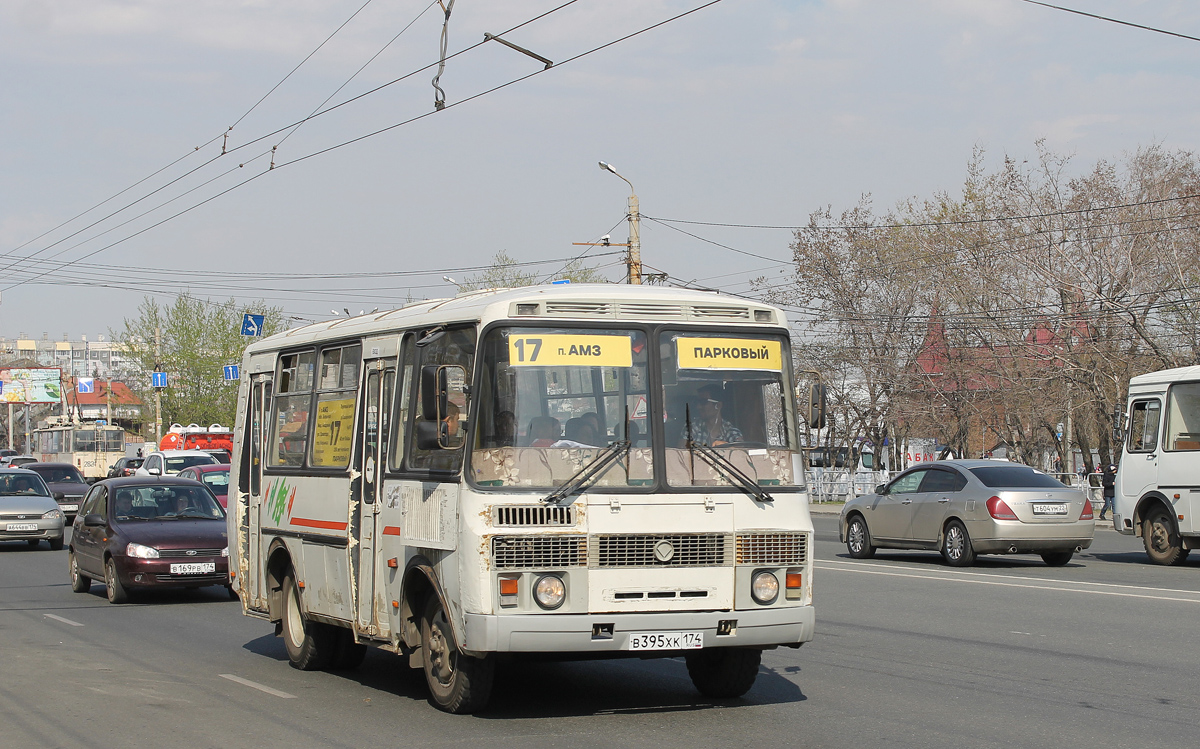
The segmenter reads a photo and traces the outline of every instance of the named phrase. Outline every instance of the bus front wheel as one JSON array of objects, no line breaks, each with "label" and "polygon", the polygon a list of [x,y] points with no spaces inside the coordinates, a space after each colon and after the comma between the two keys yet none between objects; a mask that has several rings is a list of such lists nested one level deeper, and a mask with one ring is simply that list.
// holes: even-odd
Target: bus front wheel
[{"label": "bus front wheel", "polygon": [[440,709],[453,714],[469,714],[483,708],[489,699],[493,681],[495,660],[491,657],[477,658],[462,653],[458,648],[447,614],[437,596],[431,595],[426,605],[422,622],[421,652],[424,671],[432,702]]},{"label": "bus front wheel", "polygon": [[1183,549],[1180,537],[1171,518],[1163,508],[1159,507],[1150,511],[1143,523],[1142,533],[1145,550],[1150,560],[1156,564],[1165,565],[1181,564],[1187,558],[1188,550]]},{"label": "bus front wheel", "polygon": [[685,656],[686,667],[694,685],[701,694],[711,698],[735,698],[744,695],[753,685],[756,679],[761,659],[761,650],[752,648],[712,648],[688,652]]},{"label": "bus front wheel", "polygon": [[299,600],[299,590],[293,574],[288,574],[284,579],[282,589],[283,601],[282,634],[290,664],[295,668],[302,670],[319,670],[325,668],[332,659],[336,642],[336,631],[328,625],[308,620],[302,613]]}]

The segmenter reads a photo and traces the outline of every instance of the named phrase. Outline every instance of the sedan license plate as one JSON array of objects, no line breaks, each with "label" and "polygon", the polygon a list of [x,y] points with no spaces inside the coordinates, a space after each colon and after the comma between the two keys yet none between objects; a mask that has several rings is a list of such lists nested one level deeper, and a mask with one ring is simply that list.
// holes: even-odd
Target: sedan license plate
[{"label": "sedan license plate", "polygon": [[628,647],[629,650],[666,650],[701,649],[703,645],[702,632],[661,632],[659,633],[639,633],[630,635]]},{"label": "sedan license plate", "polygon": [[199,574],[215,572],[215,563],[210,562],[208,563],[179,563],[170,565],[170,574],[174,575],[183,574]]},{"label": "sedan license plate", "polygon": [[8,531],[13,532],[34,531],[38,531],[38,525],[35,523],[8,523],[6,529]]},{"label": "sedan license plate", "polygon": [[1032,507],[1034,515],[1066,515],[1068,512],[1068,503],[1034,503]]},{"label": "sedan license plate", "polygon": [[74,512],[78,510],[78,504],[64,504],[59,506],[62,511]]}]

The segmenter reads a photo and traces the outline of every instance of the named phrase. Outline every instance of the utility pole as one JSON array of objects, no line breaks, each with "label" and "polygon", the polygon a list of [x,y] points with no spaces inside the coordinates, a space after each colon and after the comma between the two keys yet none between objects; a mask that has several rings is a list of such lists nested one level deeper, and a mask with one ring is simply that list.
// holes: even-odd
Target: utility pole
[{"label": "utility pole", "polygon": [[640,207],[638,197],[631,182],[616,171],[612,165],[600,160],[599,165],[602,170],[608,171],[619,177],[631,187],[631,194],[628,200],[629,246],[627,261],[629,284],[642,285],[642,269],[640,239]]},{"label": "utility pole", "polygon": [[[162,439],[161,394],[161,389],[156,387],[155,391],[155,450]],[[155,334],[156,358],[155,370],[158,371],[161,366],[161,326],[156,326]]]}]

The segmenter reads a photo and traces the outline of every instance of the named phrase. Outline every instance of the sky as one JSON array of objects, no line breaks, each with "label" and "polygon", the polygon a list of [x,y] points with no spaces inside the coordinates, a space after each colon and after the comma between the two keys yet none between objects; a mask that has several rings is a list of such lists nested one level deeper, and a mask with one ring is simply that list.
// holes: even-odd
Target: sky
[{"label": "sky", "polygon": [[[662,224],[651,219],[796,226],[825,205],[840,213],[868,193],[880,212],[909,197],[958,191],[973,149],[983,148],[993,168],[1006,156],[1033,158],[1039,138],[1083,174],[1099,159],[1116,160],[1144,145],[1200,149],[1200,43],[1013,0],[720,0],[604,0],[552,0],[456,1],[446,30],[448,59],[440,79],[447,107],[437,112],[433,85],[444,15],[430,0],[0,0],[0,337],[94,338],[124,326],[147,296],[168,304],[181,292],[211,300],[258,300],[302,321],[448,295],[502,251],[548,282],[576,255],[615,282],[625,274],[620,248],[588,248],[575,242],[625,241],[628,184],[597,166],[607,160],[636,188],[642,210],[642,258],[649,272],[733,294],[754,295],[749,279],[787,270],[790,231]],[[1058,0],[1066,7],[1200,38],[1200,3],[1183,0]],[[503,38],[556,62],[553,67],[484,39],[520,25]],[[310,114],[363,95],[325,114]]]}]

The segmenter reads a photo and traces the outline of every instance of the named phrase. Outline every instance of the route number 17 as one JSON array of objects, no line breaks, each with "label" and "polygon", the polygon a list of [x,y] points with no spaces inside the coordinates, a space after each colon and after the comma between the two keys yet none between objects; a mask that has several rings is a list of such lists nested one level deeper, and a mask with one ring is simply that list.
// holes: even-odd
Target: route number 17
[{"label": "route number 17", "polygon": [[[526,338],[513,340],[513,347],[517,350],[519,362],[536,362],[544,341],[540,338]],[[528,360],[526,357],[526,347],[528,346],[530,350],[528,356]]]}]

